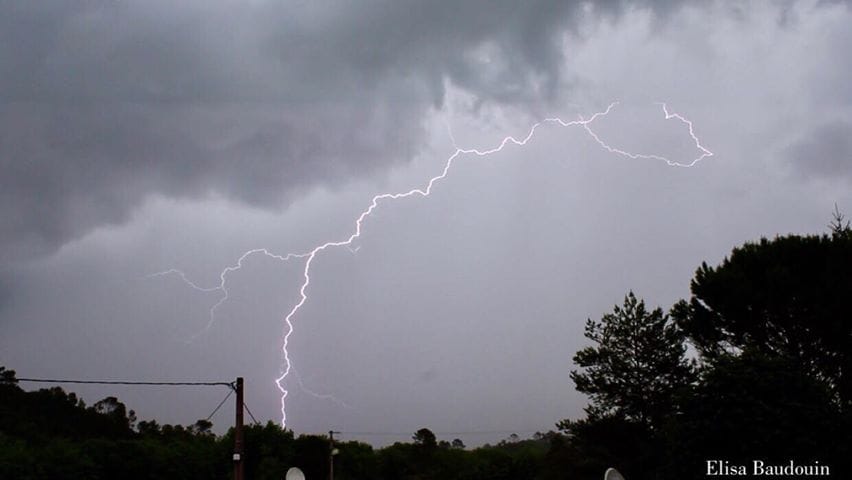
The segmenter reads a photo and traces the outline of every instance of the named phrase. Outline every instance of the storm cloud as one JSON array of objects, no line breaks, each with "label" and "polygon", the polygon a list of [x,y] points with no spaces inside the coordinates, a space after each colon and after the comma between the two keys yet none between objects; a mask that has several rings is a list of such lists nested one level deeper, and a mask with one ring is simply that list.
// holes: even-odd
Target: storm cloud
[{"label": "storm cloud", "polygon": [[852,180],[852,124],[845,121],[838,121],[821,125],[787,150],[787,156],[793,165],[796,172],[811,178]]},{"label": "storm cloud", "polygon": [[[123,223],[144,198],[157,194],[176,198],[220,196],[262,208],[280,208],[315,186],[333,186],[411,160],[424,140],[423,118],[443,103],[447,82],[474,95],[481,102],[536,104],[563,95],[563,39],[585,15],[615,15],[624,7],[619,1],[592,5],[573,2],[468,2],[442,7],[421,2],[374,2],[112,1],[79,2],[2,2],[0,20],[0,103],[0,237],[3,262],[42,255],[102,225]],[[665,13],[670,5],[650,2],[653,8]]]}]

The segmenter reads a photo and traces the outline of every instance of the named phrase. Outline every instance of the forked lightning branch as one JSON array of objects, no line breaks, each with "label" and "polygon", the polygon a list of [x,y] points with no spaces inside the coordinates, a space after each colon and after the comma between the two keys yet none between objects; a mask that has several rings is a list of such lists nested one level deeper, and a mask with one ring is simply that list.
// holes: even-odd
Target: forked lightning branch
[{"label": "forked lightning branch", "polygon": [[427,197],[431,195],[435,186],[450,174],[454,162],[466,156],[487,156],[501,151],[509,145],[523,146],[532,140],[537,130],[544,125],[551,124],[562,127],[581,127],[604,151],[632,159],[640,159],[662,161],[670,166],[681,167],[691,167],[714,154],[702,145],[695,133],[692,122],[680,114],[671,112],[665,103],[658,103],[666,120],[674,120],[687,127],[688,133],[700,154],[689,161],[681,162],[656,154],[633,153],[607,144],[592,128],[593,122],[607,115],[617,106],[618,102],[614,102],[605,109],[586,118],[581,116],[577,120],[565,121],[559,118],[547,118],[532,125],[525,136],[519,139],[512,136],[506,136],[495,146],[489,149],[467,149],[458,147],[453,139],[454,152],[445,160],[441,173],[427,180],[423,187],[396,193],[382,193],[373,197],[371,202],[355,220],[353,233],[346,238],[321,244],[306,252],[280,255],[263,248],[249,250],[242,254],[233,265],[225,267],[219,275],[219,284],[213,287],[203,287],[191,280],[180,270],[172,269],[157,273],[151,276],[177,275],[191,288],[204,292],[221,292],[221,298],[210,308],[207,326],[193,338],[210,329],[214,322],[217,310],[228,298],[227,278],[230,273],[241,269],[246,258],[259,254],[284,262],[292,260],[304,260],[298,300],[284,316],[284,330],[281,350],[283,359],[280,375],[274,381],[281,394],[281,424],[287,426],[286,401],[288,394],[286,382],[293,368],[288,349],[290,338],[294,331],[294,318],[307,301],[311,280],[311,267],[321,253],[332,248],[349,247],[361,236],[365,222],[379,207],[400,199],[415,196]]}]

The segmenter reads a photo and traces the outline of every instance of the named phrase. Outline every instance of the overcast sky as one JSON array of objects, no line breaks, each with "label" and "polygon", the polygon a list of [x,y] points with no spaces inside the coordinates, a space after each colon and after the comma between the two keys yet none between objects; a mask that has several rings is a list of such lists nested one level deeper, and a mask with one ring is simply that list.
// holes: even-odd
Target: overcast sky
[{"label": "overcast sky", "polygon": [[[461,2],[455,6],[409,1],[334,2],[263,0],[28,1],[0,0],[0,363],[27,377],[154,380],[228,380],[246,377],[246,402],[258,420],[280,420],[278,389],[284,315],[298,302],[303,260],[279,261],[256,254],[226,277],[229,296],[210,316],[223,291],[195,291],[177,275],[149,276],[175,268],[200,287],[217,287],[221,270],[252,248],[301,253],[327,241],[345,240],[374,195],[425,186],[455,150],[450,132],[460,148],[492,148],[508,134],[521,138],[537,120],[557,116],[571,122],[622,102],[590,126],[612,147],[688,163],[700,155],[685,123],[666,119],[658,101],[692,121],[701,144],[715,154],[688,168],[608,153],[582,128],[544,124],[524,148],[510,145],[492,156],[461,155],[430,197],[381,202],[351,247],[325,250],[313,260],[308,300],[295,317],[289,352],[295,369],[286,381],[288,426],[299,432],[365,432],[385,435],[342,434],[378,444],[407,439],[420,426],[472,444],[553,428],[559,419],[580,417],[585,402],[568,377],[586,318],[598,319],[632,289],[649,304],[665,308],[686,295],[693,272],[701,262],[718,263],[735,245],[767,235],[824,232],[835,204],[852,213],[852,12],[847,2],[736,2],[612,1]],[[75,387],[90,403],[115,393],[144,419],[187,424],[210,414],[226,390]],[[231,406],[213,418],[220,432],[233,422]]]}]

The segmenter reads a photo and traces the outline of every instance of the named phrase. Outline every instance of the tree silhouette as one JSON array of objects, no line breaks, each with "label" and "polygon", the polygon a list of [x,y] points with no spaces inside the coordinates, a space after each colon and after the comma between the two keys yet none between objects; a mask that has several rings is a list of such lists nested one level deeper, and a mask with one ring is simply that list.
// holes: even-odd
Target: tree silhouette
[{"label": "tree silhouette", "polygon": [[778,464],[793,460],[800,464],[810,464],[816,461],[832,466],[833,474],[847,479],[840,471],[849,464],[848,432],[825,384],[809,376],[797,362],[778,357],[770,357],[757,353],[747,353],[736,357],[726,357],[706,368],[701,382],[684,401],[676,422],[671,423],[666,451],[671,453],[668,462],[669,478],[691,478],[704,469],[705,462],[710,459],[724,459],[736,465],[745,465],[756,459]]},{"label": "tree silhouette", "polygon": [[[57,387],[27,392],[17,386],[13,371],[0,367],[0,479],[38,480],[45,479],[108,479],[139,480],[166,478],[227,480],[232,474],[233,428],[224,435],[214,435],[210,421],[200,420],[189,426],[162,424],[153,419],[141,420],[131,429],[129,409],[116,397],[109,396],[89,407],[74,394]],[[339,454],[335,458],[335,478],[339,480],[429,480],[433,479],[496,480],[562,479],[561,470],[542,468],[549,460],[546,454],[551,443],[559,434],[538,435],[535,439],[469,449],[458,439],[439,443],[431,429],[421,428],[414,436],[415,443],[397,443],[375,451],[370,445],[353,441],[336,441]],[[281,479],[289,467],[300,467],[309,478],[328,478],[328,438],[320,435],[296,435],[272,422],[244,426],[246,477],[261,480]]]},{"label": "tree silhouette", "polygon": [[672,411],[676,391],[690,383],[694,379],[693,367],[685,357],[686,348],[683,335],[670,321],[659,307],[649,312],[642,301],[631,292],[625,298],[622,307],[615,306],[612,313],[605,314],[599,323],[588,318],[585,329],[585,336],[596,344],[578,351],[573,360],[582,370],[573,370],[570,375],[578,391],[589,395],[592,403],[586,409],[591,420],[613,415],[637,421],[650,428],[658,427],[662,419]]},{"label": "tree silhouette", "polygon": [[672,310],[672,316],[696,346],[704,360],[712,363],[724,357],[749,352],[786,358],[802,365],[814,378],[826,382],[834,393],[835,399],[848,408],[852,402],[852,324],[848,305],[852,284],[852,235],[841,216],[837,216],[832,235],[810,236],[791,235],[744,245],[735,249],[719,266],[711,267],[704,262],[696,272],[691,284],[692,297],[688,301],[680,301]]},{"label": "tree silhouette", "polygon": [[413,439],[415,444],[421,446],[425,448],[430,449],[437,447],[437,440],[435,435],[432,431],[427,428],[421,428],[413,435]]},{"label": "tree silhouette", "polygon": [[5,385],[13,385],[17,384],[16,373],[14,370],[8,370],[4,367],[0,365],[0,386]]},{"label": "tree silhouette", "polygon": [[832,221],[828,224],[833,238],[840,238],[845,237],[847,238],[852,235],[852,223],[844,218],[846,217],[841,213],[836,203],[835,205],[835,209],[832,215]]}]

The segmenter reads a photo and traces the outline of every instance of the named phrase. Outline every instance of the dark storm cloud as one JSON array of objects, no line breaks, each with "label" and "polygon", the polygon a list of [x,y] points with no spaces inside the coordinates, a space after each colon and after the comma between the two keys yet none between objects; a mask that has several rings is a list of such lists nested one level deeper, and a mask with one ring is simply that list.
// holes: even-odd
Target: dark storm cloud
[{"label": "dark storm cloud", "polygon": [[[0,201],[1,261],[38,256],[99,226],[123,222],[146,196],[197,197],[213,193],[261,207],[280,207],[311,186],[334,184],[413,157],[423,136],[422,120],[432,107],[442,105],[446,80],[487,102],[532,103],[555,97],[561,78],[562,34],[591,10],[576,2],[466,2],[441,8],[427,2],[184,2],[111,0],[76,2],[3,2],[0,6]],[[624,6],[621,1],[596,4],[594,12],[613,15]],[[650,2],[653,10],[669,10],[670,2]]]},{"label": "dark storm cloud", "polygon": [[845,120],[821,125],[800,141],[788,148],[787,156],[797,171],[809,177],[852,180],[852,125]]}]

